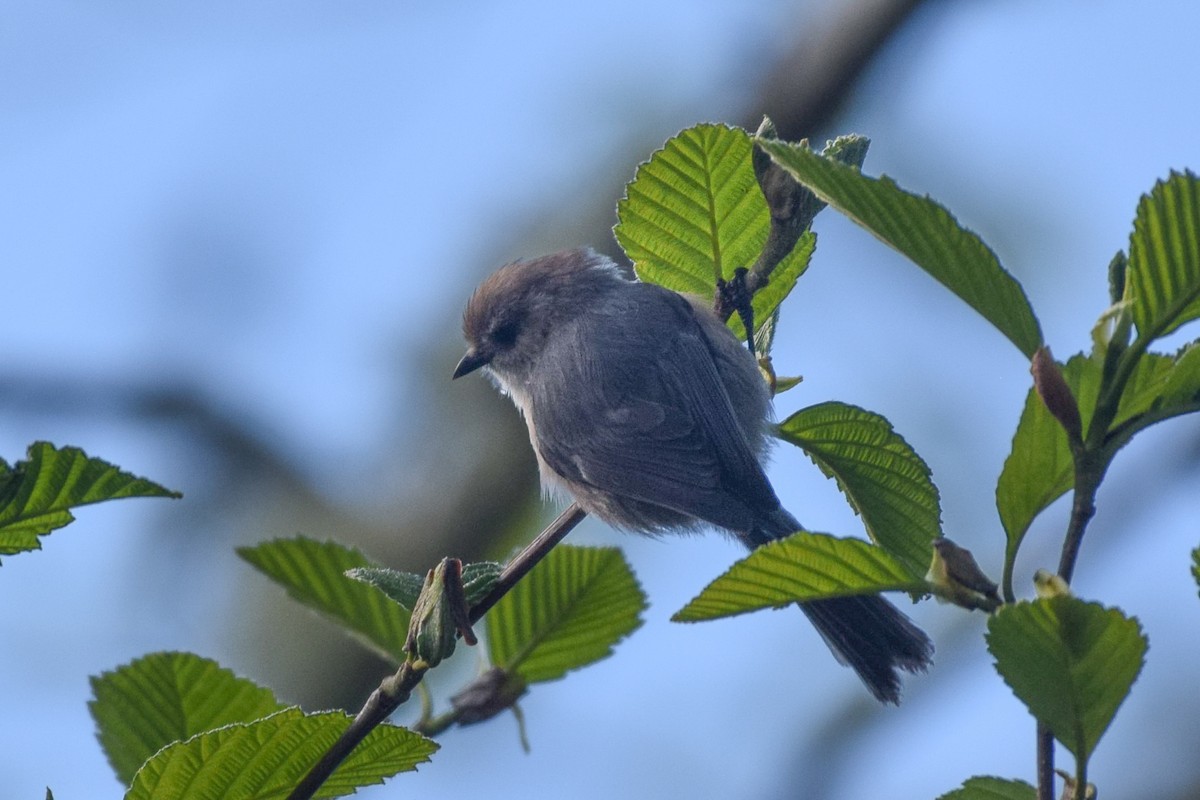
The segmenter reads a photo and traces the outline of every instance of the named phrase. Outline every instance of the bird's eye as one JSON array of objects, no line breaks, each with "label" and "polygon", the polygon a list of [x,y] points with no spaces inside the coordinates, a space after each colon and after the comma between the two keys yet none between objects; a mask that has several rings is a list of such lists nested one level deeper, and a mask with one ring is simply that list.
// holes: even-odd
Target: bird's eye
[{"label": "bird's eye", "polygon": [[492,331],[491,338],[496,345],[503,347],[511,346],[515,341],[520,331],[520,322],[516,320],[511,320],[503,323],[498,326]]}]

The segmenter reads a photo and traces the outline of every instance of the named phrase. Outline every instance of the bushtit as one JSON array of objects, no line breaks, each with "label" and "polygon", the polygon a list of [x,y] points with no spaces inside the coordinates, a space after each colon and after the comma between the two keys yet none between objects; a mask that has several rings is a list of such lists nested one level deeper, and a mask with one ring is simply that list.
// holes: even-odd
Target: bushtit
[{"label": "bushtit", "polygon": [[[710,309],[662,287],[626,278],[610,259],[583,248],[505,265],[485,280],[471,297],[462,320],[468,348],[452,375],[457,378],[482,368],[515,403],[527,423],[544,489],[567,491],[585,511],[617,527],[649,534],[711,526],[723,529],[751,548],[796,532],[802,527],[781,505],[760,464],[769,445],[770,396],[755,359]],[[840,660],[854,668],[878,700],[897,703],[901,692],[897,669],[924,671],[934,650],[927,636],[891,604],[878,595],[858,595],[799,604]]]}]

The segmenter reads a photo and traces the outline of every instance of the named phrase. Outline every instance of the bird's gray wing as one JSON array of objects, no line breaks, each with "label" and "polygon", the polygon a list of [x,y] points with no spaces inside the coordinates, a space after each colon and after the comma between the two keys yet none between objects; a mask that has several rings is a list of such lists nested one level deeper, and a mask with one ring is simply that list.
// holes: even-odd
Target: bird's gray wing
[{"label": "bird's gray wing", "polygon": [[[755,518],[780,505],[739,425],[707,343],[689,305],[676,294],[665,304],[660,297],[617,325],[603,319],[584,322],[555,345],[563,349],[550,360],[557,366],[548,372],[533,397],[534,419],[542,460],[560,475],[612,494],[661,506],[725,528],[747,531]],[[581,341],[594,342],[603,337],[603,358],[581,359]]]}]

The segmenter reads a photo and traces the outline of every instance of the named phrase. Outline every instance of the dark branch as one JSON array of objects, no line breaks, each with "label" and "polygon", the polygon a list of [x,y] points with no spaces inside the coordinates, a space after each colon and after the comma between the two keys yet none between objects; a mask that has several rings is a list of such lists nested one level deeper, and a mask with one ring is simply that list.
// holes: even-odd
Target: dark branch
[{"label": "dark branch", "polygon": [[781,58],[763,81],[744,127],[752,130],[765,113],[772,117],[782,138],[792,141],[816,135],[837,112],[866,68],[921,4],[920,0],[864,0],[854,3],[838,4],[836,16],[807,25],[788,53]]},{"label": "dark branch", "polygon": [[[287,800],[309,800],[362,740],[407,700],[428,669],[423,663],[410,660],[401,665],[398,671],[384,680],[372,694],[351,724],[289,795]],[[586,512],[573,502],[511,561],[507,563],[492,590],[468,611],[468,620],[474,624],[549,553],[552,548],[586,517]]]}]

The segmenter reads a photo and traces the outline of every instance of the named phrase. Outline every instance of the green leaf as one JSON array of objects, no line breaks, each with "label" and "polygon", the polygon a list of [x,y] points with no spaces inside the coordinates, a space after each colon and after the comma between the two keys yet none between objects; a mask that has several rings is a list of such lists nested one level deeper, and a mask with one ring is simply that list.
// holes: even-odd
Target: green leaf
[{"label": "green leaf", "polygon": [[[1109,430],[1107,443],[1113,453],[1126,444],[1139,432],[1152,425],[1180,415],[1200,411],[1200,347],[1193,343],[1185,347],[1174,357],[1153,353],[1141,353],[1131,377],[1121,398],[1117,416]],[[1126,356],[1138,352],[1132,349],[1126,352]]]},{"label": "green leaf", "polygon": [[1143,196],[1139,204],[1130,243],[1127,274],[1127,293],[1133,301],[1132,313],[1139,339],[1149,341],[1165,336],[1200,315],[1200,180],[1189,171],[1182,174],[1173,171],[1167,180],[1158,182],[1149,194]]},{"label": "green leaf", "polygon": [[291,597],[328,617],[347,629],[366,645],[395,663],[402,663],[410,613],[374,587],[346,576],[347,571],[357,568],[378,566],[360,551],[332,542],[319,542],[301,537],[290,539],[278,539],[251,547],[237,548],[238,555],[286,589]]},{"label": "green leaf", "polygon": [[[411,612],[424,585],[424,577],[416,574],[394,570],[384,567],[359,567],[348,571],[346,576],[374,586],[396,602]],[[502,570],[502,565],[495,562],[478,562],[463,565],[462,577],[467,603],[473,605],[487,595],[494,585]]]},{"label": "green leaf", "polygon": [[641,625],[640,613],[646,608],[645,596],[619,550],[612,548],[588,548],[559,545],[486,614],[488,650],[494,665],[517,674],[528,683],[558,679],[567,672],[611,655],[613,646]]},{"label": "green leaf", "polygon": [[1171,368],[1163,381],[1157,398],[1164,407],[1173,408],[1194,405],[1200,395],[1200,343],[1193,342],[1182,349],[1171,362]]},{"label": "green leaf", "polygon": [[937,800],[1036,800],[1036,788],[1024,781],[1010,780],[987,776],[977,776],[969,779],[959,788],[940,796]]},{"label": "green leaf", "polygon": [[147,655],[115,670],[90,678],[94,699],[89,702],[89,709],[97,725],[100,743],[119,780],[128,786],[138,769],[154,754],[169,744],[230,723],[251,721],[282,709],[270,691],[234,674],[213,661],[189,653],[161,652]]},{"label": "green leaf", "polygon": [[1192,573],[1197,582],[1200,586],[1200,548],[1196,548],[1192,553],[1193,559]]},{"label": "green leaf", "polygon": [[[613,232],[633,264],[639,278],[677,291],[713,298],[717,279],[730,279],[738,267],[751,267],[758,258],[770,228],[770,212],[755,177],[751,163],[752,140],[745,130],[703,123],[680,132],[640,166],[618,205],[618,222]],[[774,269],[769,284],[753,298],[756,328],[765,323],[807,267],[816,241],[812,233],[806,232],[790,255]],[[731,327],[740,332],[740,324],[731,320]]]},{"label": "green leaf", "polygon": [[745,131],[721,125],[703,124],[681,131],[639,167],[618,207],[618,222],[614,229],[615,237],[632,260],[639,278],[682,292],[712,296],[717,278],[732,278],[735,269],[753,264],[769,229],[769,214],[751,167],[751,139]]},{"label": "green leaf", "polygon": [[1143,666],[1147,642],[1136,620],[1124,616],[1121,612],[1066,595],[1003,606],[988,621],[987,643],[999,673],[1036,718],[1051,728],[1056,738],[1078,758],[1086,761],[1109,725]]},{"label": "green leaf", "polygon": [[[1066,435],[1059,422],[1053,418],[1035,391],[1031,387],[1007,458],[997,484],[997,506],[1007,537],[1007,564],[1011,563],[1032,521],[1043,510],[1073,487],[1074,463]],[[1140,358],[1125,388],[1110,430],[1159,407],[1177,393],[1186,391],[1196,377],[1194,371],[1197,365],[1186,352],[1178,360],[1148,352]],[[1099,394],[1104,369],[1099,359],[1077,353],[1062,367],[1062,375],[1078,402],[1084,435],[1088,435]]]},{"label": "green leaf", "polygon": [[[760,320],[756,316],[755,352],[761,358],[765,357],[769,358],[774,344],[776,330],[779,318],[779,308],[764,320]],[[737,317],[736,313],[730,321]]]},{"label": "green leaf", "polygon": [[1002,268],[993,252],[974,233],[962,227],[945,208],[929,198],[902,191],[891,179],[865,177],[859,170],[815,154],[807,146],[759,138],[759,146],[824,201],[915,262],[993,324],[1029,358],[1043,342],[1039,324],[1020,284]]},{"label": "green leaf", "polygon": [[[1111,429],[1162,404],[1163,398],[1176,367],[1176,361],[1171,357],[1155,353],[1143,353],[1123,392]],[[1186,382],[1189,365],[1185,365],[1185,371],[1178,376]]]},{"label": "green leaf", "polygon": [[1128,265],[1128,259],[1124,252],[1119,250],[1110,261],[1107,272],[1109,281],[1110,302],[1115,305],[1124,300]]},{"label": "green leaf", "polygon": [[82,450],[72,447],[56,448],[47,442],[37,442],[29,447],[26,459],[11,467],[0,460],[0,556],[40,548],[39,537],[64,526],[74,519],[68,509],[108,500],[135,497],[166,497],[177,498],[181,495],[143,478],[128,473],[101,459],[88,457]]},{"label": "green leaf", "polygon": [[[1061,425],[1049,412],[1032,387],[1027,394],[1025,405],[1013,439],[1012,447],[998,480],[996,491],[997,507],[1007,538],[1007,549],[1010,563],[1034,517],[1073,486],[1073,461],[1066,434]],[[1063,377],[1077,399],[1085,433],[1094,410],[1102,370],[1097,361],[1077,354],[1063,367]]]},{"label": "green leaf", "polygon": [[671,618],[676,622],[693,622],[725,617],[766,608],[778,608],[795,602],[895,590],[919,593],[927,591],[926,581],[914,575],[899,561],[882,549],[862,540],[804,532],[760,546],[712,582],[695,598]]},{"label": "green leaf", "polygon": [[[326,750],[348,727],[353,718],[338,711],[306,715],[297,708],[289,708],[254,722],[233,724],[172,745],[156,754],[136,775],[125,799],[134,800],[283,800]],[[436,743],[406,729],[384,724],[371,731],[314,795],[318,798],[339,797],[354,793],[358,788],[379,783],[400,772],[413,770],[439,748]]]},{"label": "green leaf", "polygon": [[826,402],[797,411],[779,426],[780,437],[804,450],[825,474],[834,479],[862,520],[871,539],[901,561],[913,576],[924,575],[932,559],[932,540],[941,535],[939,494],[931,480],[928,466],[882,416],[851,405],[837,402]]},{"label": "green leaf", "polygon": [[1006,566],[1011,564],[1035,516],[1073,487],[1073,459],[1065,432],[1046,408],[1034,390],[1030,389],[1014,436],[1010,453],[1005,462],[996,487],[996,505],[1006,536]]},{"label": "green leaf", "polygon": [[829,159],[857,168],[861,168],[865,162],[870,143],[869,138],[859,134],[846,134],[827,141],[821,152],[822,157]]}]

